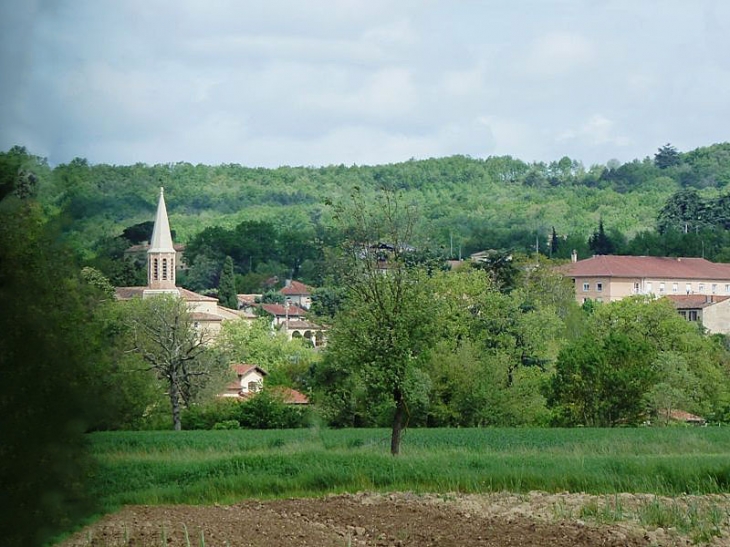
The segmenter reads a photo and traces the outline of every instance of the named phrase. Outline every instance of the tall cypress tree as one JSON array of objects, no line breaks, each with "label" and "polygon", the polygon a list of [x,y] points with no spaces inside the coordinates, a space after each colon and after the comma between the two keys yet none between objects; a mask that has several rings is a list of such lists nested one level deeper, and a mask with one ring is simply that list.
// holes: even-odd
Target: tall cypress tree
[{"label": "tall cypress tree", "polygon": [[602,219],[599,222],[598,230],[589,238],[588,244],[590,249],[597,255],[608,255],[613,254],[616,250],[616,245],[606,233]]},{"label": "tall cypress tree", "polygon": [[550,257],[556,256],[559,250],[559,242],[557,234],[554,225],[552,229],[550,245]]},{"label": "tall cypress tree", "polygon": [[220,277],[218,298],[221,304],[226,307],[233,309],[238,309],[238,303],[233,262],[231,256],[226,256],[223,265]]}]

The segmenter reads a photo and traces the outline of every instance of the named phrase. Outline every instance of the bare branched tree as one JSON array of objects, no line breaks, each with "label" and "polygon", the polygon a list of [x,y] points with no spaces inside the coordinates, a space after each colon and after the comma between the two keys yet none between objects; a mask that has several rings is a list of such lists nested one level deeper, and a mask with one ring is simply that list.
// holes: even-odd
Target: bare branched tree
[{"label": "bare branched tree", "polygon": [[185,301],[172,295],[162,295],[149,298],[129,301],[129,324],[132,340],[132,351],[140,355],[149,370],[154,371],[159,379],[164,382],[170,400],[174,430],[181,430],[181,408],[189,406],[217,368],[216,360],[208,358],[210,335],[206,330],[196,328]]}]

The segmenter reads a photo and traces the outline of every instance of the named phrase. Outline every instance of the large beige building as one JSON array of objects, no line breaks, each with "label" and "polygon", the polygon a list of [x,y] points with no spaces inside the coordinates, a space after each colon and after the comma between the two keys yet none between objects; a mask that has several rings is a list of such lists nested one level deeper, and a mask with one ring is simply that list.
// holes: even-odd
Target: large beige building
[{"label": "large beige building", "polygon": [[117,299],[125,300],[137,297],[146,298],[161,294],[171,294],[182,298],[187,304],[196,327],[204,331],[211,337],[215,337],[220,330],[223,322],[227,320],[254,319],[253,315],[245,312],[226,308],[220,305],[217,299],[195,293],[186,289],[176,286],[177,256],[170,230],[163,189],[161,187],[152,238],[147,249],[147,264],[148,282],[146,287],[119,287],[115,289]]},{"label": "large beige building", "polygon": [[686,258],[597,255],[587,259],[573,262],[564,269],[563,273],[574,281],[576,299],[580,304],[589,299],[601,302],[610,302],[634,295],[652,295],[656,296],[685,295],[726,296],[730,295],[730,264],[717,264],[701,258]]}]

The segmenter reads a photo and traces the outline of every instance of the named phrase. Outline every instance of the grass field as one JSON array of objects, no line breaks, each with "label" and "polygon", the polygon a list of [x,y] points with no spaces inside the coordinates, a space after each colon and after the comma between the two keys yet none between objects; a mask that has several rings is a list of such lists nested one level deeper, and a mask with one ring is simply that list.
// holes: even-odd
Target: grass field
[{"label": "grass field", "polygon": [[512,491],[581,492],[600,494],[639,492],[664,495],[730,493],[730,428],[705,428],[623,429],[409,429],[404,436],[401,456],[394,458],[388,454],[389,432],[383,429],[234,431],[134,432],[95,433],[90,436],[92,450],[98,463],[91,477],[96,498],[108,509],[124,504],[189,503],[193,504],[226,503],[241,499],[321,495],[327,493],[363,491],[466,492]]}]

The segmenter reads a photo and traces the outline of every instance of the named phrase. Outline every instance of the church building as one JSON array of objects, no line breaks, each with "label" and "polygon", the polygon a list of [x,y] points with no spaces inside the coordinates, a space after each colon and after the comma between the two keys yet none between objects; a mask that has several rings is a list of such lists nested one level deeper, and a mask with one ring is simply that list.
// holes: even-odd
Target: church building
[{"label": "church building", "polygon": [[221,306],[216,298],[202,295],[176,286],[176,251],[173,244],[166,207],[163,188],[161,188],[151,241],[147,253],[147,287],[117,287],[115,291],[117,300],[127,300],[133,298],[147,298],[163,294],[170,294],[182,298],[187,304],[196,327],[207,332],[209,336],[215,337],[220,331],[223,321],[231,320],[252,319],[256,316],[242,311],[234,310]]}]

